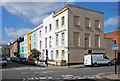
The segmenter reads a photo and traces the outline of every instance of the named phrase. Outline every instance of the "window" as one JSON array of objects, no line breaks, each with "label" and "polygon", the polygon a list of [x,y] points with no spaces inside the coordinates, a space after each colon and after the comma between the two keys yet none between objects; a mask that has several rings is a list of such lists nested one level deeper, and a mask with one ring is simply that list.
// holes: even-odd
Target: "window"
[{"label": "window", "polygon": [[47,48],[47,38],[45,38],[45,48]]},{"label": "window", "polygon": [[30,45],[30,51],[31,49],[31,43]]},{"label": "window", "polygon": [[47,25],[45,28],[45,33],[47,33]]},{"label": "window", "polygon": [[53,26],[50,24],[49,25],[49,31],[53,30],[52,29],[51,27]]},{"label": "window", "polygon": [[39,34],[41,38],[41,30],[39,33]]},{"label": "window", "polygon": [[34,49],[36,47],[36,43],[34,41]]},{"label": "window", "polygon": [[31,36],[29,36],[29,40],[31,41]]},{"label": "window", "polygon": [[85,18],[85,27],[90,27],[90,18]]},{"label": "window", "polygon": [[95,35],[95,47],[100,47],[100,36],[99,35]]},{"label": "window", "polygon": [[88,47],[90,47],[90,35],[89,34],[85,34],[85,48]]},{"label": "window", "polygon": [[40,51],[42,46],[42,41],[40,41]]},{"label": "window", "polygon": [[57,29],[59,24],[58,23],[59,20],[57,18],[56,23],[56,27]]},{"label": "window", "polygon": [[80,38],[79,40],[80,36],[79,38],[79,32],[74,32],[74,46],[79,46],[80,44]]},{"label": "window", "polygon": [[58,34],[56,34],[56,46],[58,46]]},{"label": "window", "polygon": [[80,21],[79,16],[74,16],[74,25],[79,26],[80,26]]},{"label": "window", "polygon": [[49,47],[51,47],[51,35],[49,38]]},{"label": "window", "polygon": [[65,54],[64,50],[63,49],[62,52],[62,60],[66,59],[64,58]]},{"label": "window", "polygon": [[59,52],[60,51],[56,50],[56,60],[58,60],[59,56]]},{"label": "window", "polygon": [[65,17],[64,16],[61,18],[62,22],[61,21],[62,27],[65,23]]},{"label": "window", "polygon": [[100,21],[99,20],[95,20],[95,28],[99,29],[100,27]]},{"label": "window", "polygon": [[53,51],[51,51],[51,59],[53,59]]},{"label": "window", "polygon": [[65,36],[63,32],[61,35],[62,40],[61,38],[61,45],[64,45],[65,40]]},{"label": "window", "polygon": [[34,41],[35,39],[35,33],[34,35]]}]

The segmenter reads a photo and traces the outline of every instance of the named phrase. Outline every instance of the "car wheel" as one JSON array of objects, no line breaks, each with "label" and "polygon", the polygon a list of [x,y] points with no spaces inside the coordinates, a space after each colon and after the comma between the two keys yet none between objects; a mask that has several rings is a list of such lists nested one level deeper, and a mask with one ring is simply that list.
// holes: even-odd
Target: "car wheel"
[{"label": "car wheel", "polygon": [[96,63],[94,63],[94,67],[97,67],[99,65]]},{"label": "car wheel", "polygon": [[108,65],[111,66],[111,62],[109,62]]}]

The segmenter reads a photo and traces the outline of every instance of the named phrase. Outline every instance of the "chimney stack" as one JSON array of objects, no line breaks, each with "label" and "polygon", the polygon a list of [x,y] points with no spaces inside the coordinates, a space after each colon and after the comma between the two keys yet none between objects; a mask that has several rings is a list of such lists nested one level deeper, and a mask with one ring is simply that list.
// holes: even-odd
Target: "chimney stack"
[{"label": "chimney stack", "polygon": [[116,32],[119,32],[120,31],[120,27],[118,27],[117,29],[116,27]]}]

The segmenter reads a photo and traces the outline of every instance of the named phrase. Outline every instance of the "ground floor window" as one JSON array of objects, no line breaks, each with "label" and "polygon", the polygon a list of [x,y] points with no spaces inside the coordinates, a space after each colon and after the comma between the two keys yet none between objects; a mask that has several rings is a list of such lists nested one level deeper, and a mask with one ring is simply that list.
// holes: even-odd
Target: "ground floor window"
[{"label": "ground floor window", "polygon": [[53,59],[53,51],[51,51],[51,59]]},{"label": "ground floor window", "polygon": [[61,53],[62,57],[61,55],[63,61],[65,58],[65,54],[64,50],[61,51],[62,55]]},{"label": "ground floor window", "polygon": [[60,51],[56,50],[56,60],[58,60],[59,52]]}]

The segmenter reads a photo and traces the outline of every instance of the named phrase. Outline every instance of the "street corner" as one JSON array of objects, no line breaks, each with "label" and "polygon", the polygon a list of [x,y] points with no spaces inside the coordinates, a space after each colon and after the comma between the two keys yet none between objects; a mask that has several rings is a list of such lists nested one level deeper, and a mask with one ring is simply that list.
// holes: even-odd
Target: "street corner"
[{"label": "street corner", "polygon": [[120,77],[119,79],[118,74],[114,74],[114,72],[104,72],[106,73],[101,73],[96,75],[96,78],[101,79],[107,81],[114,80],[112,81],[116,80],[114,81],[120,81]]}]

